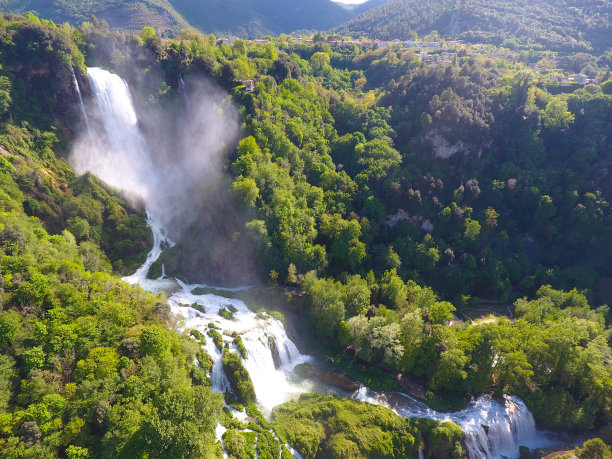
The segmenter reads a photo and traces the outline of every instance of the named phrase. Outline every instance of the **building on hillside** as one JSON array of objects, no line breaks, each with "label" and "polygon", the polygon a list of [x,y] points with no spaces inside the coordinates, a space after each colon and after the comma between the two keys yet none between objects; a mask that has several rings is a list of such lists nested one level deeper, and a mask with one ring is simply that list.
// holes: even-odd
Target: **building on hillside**
[{"label": "building on hillside", "polygon": [[255,86],[255,80],[253,79],[248,79],[241,82],[245,85],[244,91],[247,92],[254,92]]},{"label": "building on hillside", "polygon": [[577,74],[579,75],[575,75],[573,79],[578,83],[581,84],[587,84],[591,81],[590,80],[587,75],[583,74]]},{"label": "building on hillside", "polygon": [[216,40],[216,44],[218,45],[222,43],[225,43],[230,45],[234,44],[238,37],[234,36],[231,36],[227,37],[223,37],[219,38]]}]

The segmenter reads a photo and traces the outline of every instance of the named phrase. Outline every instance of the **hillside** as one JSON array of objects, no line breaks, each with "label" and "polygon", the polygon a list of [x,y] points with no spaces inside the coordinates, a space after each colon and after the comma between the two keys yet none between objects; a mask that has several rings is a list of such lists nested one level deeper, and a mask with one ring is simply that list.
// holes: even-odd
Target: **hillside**
[{"label": "hillside", "polygon": [[187,21],[175,11],[170,2],[166,0],[141,0],[137,1],[119,0],[87,1],[67,0],[0,0],[0,11],[21,14],[31,11],[41,17],[53,20],[57,24],[68,22],[73,25],[77,25],[89,19],[92,14],[106,21],[113,28],[135,31],[140,30],[145,26],[152,26],[157,30],[163,33],[172,33],[189,26]]},{"label": "hillside", "polygon": [[190,26],[198,29],[205,33],[230,34],[252,38],[269,34],[289,33],[296,30],[324,30],[334,27],[367,10],[381,4],[385,0],[371,0],[353,9],[347,9],[329,0],[297,0],[289,2],[278,0],[143,0],[136,1],[122,0],[81,1],[73,0],[0,0],[0,11],[22,14],[29,11],[58,23],[68,22],[75,26],[89,19],[92,14],[106,21],[112,29],[139,31],[145,26],[151,26],[164,35],[175,35],[179,30]]},{"label": "hillside", "polygon": [[359,35],[367,33],[373,37],[384,39],[408,39],[413,32],[424,35],[436,30],[444,37],[462,38],[472,42],[485,42],[512,47],[524,46],[548,49],[585,50],[592,48],[599,51],[609,48],[611,44],[612,29],[610,25],[611,2],[604,0],[581,1],[577,0],[518,0],[514,1],[500,0],[489,1],[481,0],[434,0],[430,2],[418,2],[414,0],[396,0],[365,12],[334,30],[338,32]]},{"label": "hillside", "polygon": [[171,0],[174,6],[184,17],[189,19],[191,25],[205,32],[224,33],[232,33],[241,36],[259,36],[270,34],[288,33],[299,29],[322,30],[331,28],[351,18],[354,14],[329,0],[297,0],[289,2],[278,0]]},{"label": "hillside", "polygon": [[[239,40],[227,45],[190,30],[176,40],[111,31],[99,20],[72,29],[27,14],[23,17],[0,14],[0,458],[206,457],[290,457],[281,444],[287,442],[304,457],[412,457],[464,459],[484,442],[486,457],[500,457],[488,445],[514,445],[506,457],[517,457],[523,437],[536,437],[531,415],[540,428],[607,436],[612,418],[612,272],[612,61],[607,55],[590,60],[465,45],[439,51],[456,54],[443,63],[395,46],[310,44],[278,38],[264,44]],[[167,293],[147,293],[117,278],[142,263],[151,240],[142,211],[90,173],[79,177],[71,168],[77,151],[100,160],[137,185],[146,179],[145,210],[163,209],[185,226],[176,238],[149,215],[162,254],[148,275],[177,277]],[[352,380],[364,382],[358,399],[426,412],[427,420],[402,419],[385,408],[327,395],[307,395],[272,410],[269,423],[250,401],[279,400],[309,375],[322,383],[348,388]],[[247,291],[188,285],[226,276],[226,284],[245,284],[224,261],[229,260],[262,277]],[[609,457],[608,447],[596,439],[575,452],[578,457]],[[214,155],[216,140],[228,139],[219,130],[235,123],[240,135]],[[142,154],[127,164],[113,161],[128,143]],[[396,393],[397,385],[425,396],[428,408]],[[110,138],[123,134],[110,151],[96,148],[102,128]],[[589,79],[558,81],[568,62]],[[435,411],[461,410],[449,416],[466,424],[437,423]],[[321,369],[301,352],[321,355]],[[109,91],[95,91],[104,72]],[[171,248],[159,236],[166,233],[177,243]],[[256,80],[251,92],[243,82]],[[214,383],[227,377],[229,386]]]}]

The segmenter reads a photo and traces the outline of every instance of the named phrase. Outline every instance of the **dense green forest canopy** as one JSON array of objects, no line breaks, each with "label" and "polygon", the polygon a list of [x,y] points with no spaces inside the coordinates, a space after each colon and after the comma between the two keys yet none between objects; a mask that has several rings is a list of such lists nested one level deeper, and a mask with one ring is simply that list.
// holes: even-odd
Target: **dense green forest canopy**
[{"label": "dense green forest canopy", "polygon": [[542,49],[572,50],[576,51],[594,49],[600,52],[610,47],[612,5],[606,0],[495,0],[491,1],[475,0],[436,0],[425,2],[414,0],[395,0],[370,10],[340,26],[334,31],[356,35],[367,33],[373,37],[385,39],[410,39],[413,34],[426,35],[436,30],[442,37],[465,39],[470,42],[492,43],[509,47],[532,47]]},{"label": "dense green forest canopy", "polygon": [[[140,35],[111,31],[104,21],[93,20],[75,28],[35,18],[3,15],[0,22],[0,374],[0,453],[5,457],[170,455],[188,457],[220,454],[214,445],[216,420],[226,424],[225,445],[237,454],[277,442],[262,417],[251,409],[251,432],[222,410],[222,399],[209,389],[210,360],[193,339],[177,334],[163,295],[152,295],[126,285],[112,275],[139,264],[150,242],[143,213],[91,175],[76,177],[64,159],[80,121],[72,83],[72,67],[87,94],[85,65],[101,65],[124,76],[140,96],[134,99],[139,112],[158,104],[177,114],[184,111],[178,85],[182,74],[187,90],[201,78],[211,79],[227,89],[242,115],[241,140],[227,160],[227,174],[216,200],[234,203],[241,211],[228,223],[226,249],[252,248],[258,275],[273,285],[282,284],[297,297],[301,320],[312,323],[324,344],[354,361],[408,375],[424,387],[431,402],[439,394],[466,397],[484,392],[517,394],[524,399],[542,427],[589,430],[608,425],[612,418],[612,334],[610,323],[612,236],[611,181],[612,86],[609,53],[590,55],[461,47],[447,63],[429,64],[412,51],[396,45],[384,47],[306,45],[281,37],[265,44],[237,40],[232,46],[188,29],[172,40],[163,39],[148,27]],[[306,430],[304,451],[370,451],[376,447],[413,452],[419,427],[431,448],[442,448],[451,457],[462,457],[461,435],[453,425],[421,426],[381,412],[386,424],[374,426],[365,405],[322,397],[307,397],[277,410],[276,429],[281,440],[297,438],[304,422],[336,428]],[[161,256],[168,273],[205,281],[215,267],[197,244],[205,244],[205,210],[180,243]],[[227,355],[224,364],[236,374],[235,386],[246,404],[254,398],[239,358]],[[594,83],[559,84],[550,78],[564,67],[587,73]],[[376,444],[335,422],[331,410],[373,434]],[[254,91],[245,91],[247,79],[254,79]]]},{"label": "dense green forest canopy", "polygon": [[142,210],[134,209],[117,193],[89,174],[77,178],[62,156],[67,145],[64,135],[69,135],[72,67],[82,72],[84,59],[74,42],[71,31],[31,17],[4,16],[0,20],[1,42],[0,215],[0,453],[5,458],[153,456],[160,457],[172,450],[173,457],[198,457],[212,449],[214,428],[222,406],[222,397],[210,390],[194,362],[199,347],[196,342],[173,331],[174,320],[162,294],[155,296],[121,282],[111,272],[130,270],[142,263],[151,241]]},{"label": "dense green forest canopy", "polygon": [[[231,47],[184,35],[192,54],[179,59],[187,82],[203,71],[230,88],[244,116],[243,137],[232,160],[233,190],[243,206],[244,226],[236,231],[253,242],[262,273],[270,280],[304,289],[311,318],[325,342],[354,354],[354,358],[413,376],[433,393],[515,393],[525,398],[539,421],[548,427],[586,429],[605,423],[610,414],[609,315],[606,303],[610,301],[610,225],[609,182],[611,101],[608,64],[598,57],[590,57],[594,79],[602,84],[558,86],[545,70],[533,70],[526,63],[551,59],[562,65],[570,56],[490,51],[482,53],[466,45],[449,64],[427,65],[414,52],[391,46],[380,49],[297,44],[283,38],[274,45],[237,42]],[[174,247],[161,256],[168,272],[206,278],[205,272],[190,269],[207,263],[187,244]],[[254,92],[247,92],[238,80],[256,78]],[[454,312],[467,321],[449,327]],[[496,310],[497,318],[471,321]],[[197,225],[188,237],[192,244],[199,237]],[[574,368],[589,368],[578,374]]]}]

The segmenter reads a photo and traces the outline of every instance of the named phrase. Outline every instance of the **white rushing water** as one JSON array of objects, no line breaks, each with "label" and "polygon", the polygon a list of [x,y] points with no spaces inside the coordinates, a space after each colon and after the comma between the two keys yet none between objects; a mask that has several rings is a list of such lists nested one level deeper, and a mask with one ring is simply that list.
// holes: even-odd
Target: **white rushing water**
[{"label": "white rushing water", "polygon": [[[127,83],[117,75],[98,68],[88,68],[88,77],[104,132],[99,132],[90,125],[88,143],[81,145],[79,154],[71,155],[71,163],[78,172],[90,171],[109,184],[146,201],[149,196],[149,190],[158,184],[151,183],[153,164],[147,152],[146,144],[138,126],[138,122]],[[75,78],[75,85],[79,86]]]},{"label": "white rushing water", "polygon": [[[213,389],[220,392],[230,390],[229,383],[223,371],[221,353],[206,333],[212,322],[222,333],[224,343],[229,343],[231,352],[237,352],[231,335],[235,333],[241,337],[247,352],[244,364],[252,379],[258,404],[265,413],[269,413],[273,407],[304,392],[318,389],[312,382],[300,378],[292,371],[297,364],[311,361],[311,357],[301,354],[286,332],[281,321],[266,315],[252,313],[242,301],[196,290],[207,286],[198,284],[187,284],[178,280],[161,278],[154,280],[146,279],[150,266],[160,255],[163,247],[172,245],[156,217],[149,212],[149,223],[154,235],[154,245],[145,262],[135,273],[123,279],[132,284],[137,284],[150,291],[166,291],[173,313],[184,318],[183,325],[184,331],[198,329],[206,338],[206,349],[213,361],[211,378]],[[460,411],[452,413],[436,412],[408,395],[399,393],[372,392],[365,385],[352,396],[358,400],[386,406],[405,417],[423,417],[439,420],[449,420],[458,424],[466,434],[466,443],[470,458],[518,457],[520,444],[532,448],[541,447],[548,443],[546,436],[536,430],[533,417],[523,402],[515,396],[505,396],[501,401],[483,395]],[[127,84],[119,77],[99,68],[90,68],[89,77],[106,132],[113,147],[104,151],[104,157],[92,163],[90,154],[86,163],[81,164],[81,170],[90,170],[117,187],[140,195],[147,204],[147,172],[152,165],[144,140],[138,128],[137,118]],[[117,181],[115,173],[110,181],[103,175],[107,167],[121,167],[125,177]],[[219,314],[220,309],[234,310],[232,319],[223,318]],[[76,152],[73,159],[78,163],[80,155]],[[222,435],[223,427],[217,430],[217,436]]]},{"label": "white rushing water", "polygon": [[554,439],[546,432],[541,432],[536,429],[534,418],[522,400],[514,396],[504,396],[501,400],[495,399],[488,395],[483,395],[471,402],[462,410],[455,412],[447,413],[434,411],[426,405],[405,394],[397,393],[374,392],[364,386],[359,389],[355,398],[362,401],[387,406],[403,417],[414,417],[434,419],[440,421],[451,421],[459,425],[466,434],[465,441],[470,458],[480,459],[489,458],[513,458],[519,456],[519,446],[526,446],[532,449],[543,447],[554,444]]}]

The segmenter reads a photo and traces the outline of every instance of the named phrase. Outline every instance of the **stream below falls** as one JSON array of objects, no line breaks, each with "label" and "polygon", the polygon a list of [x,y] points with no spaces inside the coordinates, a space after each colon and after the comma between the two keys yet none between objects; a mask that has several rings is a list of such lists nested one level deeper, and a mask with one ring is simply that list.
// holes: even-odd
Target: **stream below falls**
[{"label": "stream below falls", "polygon": [[[216,324],[231,352],[237,352],[230,334],[235,333],[241,337],[247,352],[244,364],[250,375],[256,392],[257,403],[264,414],[269,415],[273,407],[306,392],[323,392],[352,397],[361,401],[387,406],[403,417],[424,417],[437,420],[450,420],[459,425],[467,435],[465,440],[470,458],[515,458],[519,456],[519,446],[523,445],[532,449],[551,446],[558,443],[554,434],[537,430],[532,414],[519,397],[507,396],[497,400],[486,394],[471,402],[461,411],[447,413],[434,411],[423,403],[403,393],[375,392],[362,385],[355,393],[339,393],[336,389],[297,375],[293,370],[297,364],[314,361],[312,357],[301,353],[287,334],[282,322],[266,314],[255,314],[242,301],[209,293],[199,294],[198,287],[207,287],[200,284],[188,284],[176,279],[161,278],[153,280],[147,278],[150,266],[160,255],[163,247],[173,244],[166,236],[159,217],[154,214],[155,206],[146,200],[151,197],[149,179],[154,166],[137,123],[137,117],[127,83],[118,76],[99,68],[90,68],[88,75],[99,117],[106,132],[91,132],[88,121],[88,136],[96,142],[108,144],[98,155],[80,156],[78,150],[74,152],[71,161],[78,172],[91,171],[109,183],[128,192],[140,195],[145,201],[154,240],[153,247],[144,264],[132,275],[123,279],[152,292],[166,291],[173,314],[184,317],[184,330],[199,329],[206,338],[206,349],[213,361],[211,380],[213,389],[220,392],[230,390],[221,362],[221,353],[206,332],[210,323]],[[233,318],[229,320],[219,315],[221,309],[234,310]],[[158,174],[153,186],[160,186]],[[89,119],[82,105],[84,119]]]}]

